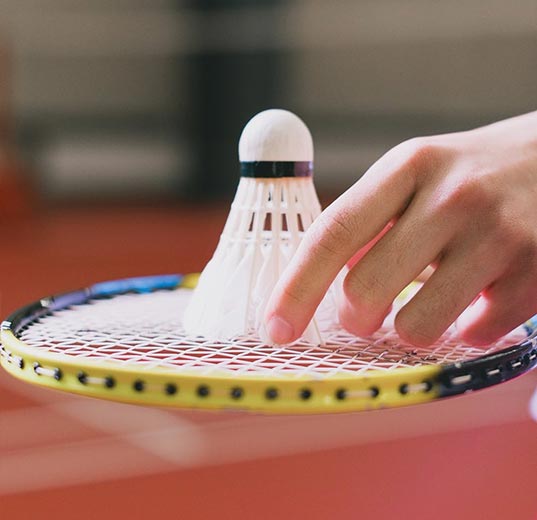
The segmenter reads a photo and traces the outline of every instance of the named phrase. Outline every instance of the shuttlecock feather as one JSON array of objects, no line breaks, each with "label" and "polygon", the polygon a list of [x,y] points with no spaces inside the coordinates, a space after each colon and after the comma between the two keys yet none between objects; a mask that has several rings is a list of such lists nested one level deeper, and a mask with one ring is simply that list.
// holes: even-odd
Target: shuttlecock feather
[{"label": "shuttlecock feather", "polygon": [[[203,271],[183,318],[183,324],[187,333],[216,340],[255,334],[267,341],[263,320],[265,309],[273,288],[298,247],[304,233],[322,210],[312,181],[313,163],[313,144],[311,134],[302,120],[292,113],[284,110],[272,109],[259,113],[248,122],[243,131],[239,143],[239,157],[241,165],[241,179],[226,223],[214,255]],[[323,343],[316,317],[307,328],[302,339],[315,344]]]}]

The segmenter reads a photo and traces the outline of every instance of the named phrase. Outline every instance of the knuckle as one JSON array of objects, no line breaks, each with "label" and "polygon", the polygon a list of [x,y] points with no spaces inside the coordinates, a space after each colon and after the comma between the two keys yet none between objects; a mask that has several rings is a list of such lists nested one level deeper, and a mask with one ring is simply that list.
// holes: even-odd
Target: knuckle
[{"label": "knuckle", "polygon": [[537,240],[533,233],[523,232],[511,232],[510,241],[509,246],[516,251],[516,255],[520,260],[520,264],[537,271]]},{"label": "knuckle", "polygon": [[498,251],[504,251],[508,252],[515,251],[519,252],[526,249],[530,244],[529,237],[518,229],[507,219],[498,219],[493,229],[493,247]]},{"label": "knuckle", "polygon": [[424,172],[432,170],[444,158],[445,152],[445,147],[439,144],[437,140],[430,137],[416,137],[403,142],[395,148],[401,153],[406,166],[414,172]]},{"label": "knuckle", "polygon": [[532,230],[525,229],[517,220],[506,217],[499,216],[489,221],[489,228],[486,229],[487,235],[484,244],[484,248],[486,248],[486,254],[491,254],[496,260],[504,262],[510,262],[519,265],[523,265],[528,267],[537,265],[537,238]]},{"label": "knuckle", "polygon": [[345,218],[345,216],[338,213],[328,214],[320,214],[315,224],[312,234],[312,239],[317,248],[330,255],[334,255],[341,254],[342,250],[345,249],[352,240],[355,234],[351,224],[349,223],[350,219]]},{"label": "knuckle", "polygon": [[453,183],[444,189],[444,193],[440,194],[438,198],[438,205],[449,213],[456,212],[463,212],[470,214],[480,211],[482,216],[484,215],[483,210],[487,210],[487,218],[493,218],[495,213],[490,210],[497,206],[499,199],[499,195],[495,189],[486,182],[484,178],[473,175],[467,175],[464,177],[460,177]]}]

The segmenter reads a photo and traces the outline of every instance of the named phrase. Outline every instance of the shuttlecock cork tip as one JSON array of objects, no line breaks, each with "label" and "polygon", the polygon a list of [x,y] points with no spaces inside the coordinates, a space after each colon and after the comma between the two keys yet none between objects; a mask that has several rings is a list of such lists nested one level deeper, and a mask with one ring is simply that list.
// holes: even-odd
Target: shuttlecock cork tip
[{"label": "shuttlecock cork tip", "polygon": [[242,132],[239,142],[239,159],[241,163],[248,162],[313,162],[313,142],[311,134],[308,128],[302,120],[292,112],[281,109],[270,109],[261,112],[256,115],[247,123]]}]

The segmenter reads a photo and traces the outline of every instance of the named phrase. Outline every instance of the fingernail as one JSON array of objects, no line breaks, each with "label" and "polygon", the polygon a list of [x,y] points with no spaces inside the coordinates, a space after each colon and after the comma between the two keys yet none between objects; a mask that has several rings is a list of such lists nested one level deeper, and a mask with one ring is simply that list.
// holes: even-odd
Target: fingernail
[{"label": "fingernail", "polygon": [[272,316],[267,324],[267,330],[268,334],[272,341],[278,344],[285,344],[291,342],[293,339],[294,333],[294,329],[287,321],[282,318],[278,316]]}]

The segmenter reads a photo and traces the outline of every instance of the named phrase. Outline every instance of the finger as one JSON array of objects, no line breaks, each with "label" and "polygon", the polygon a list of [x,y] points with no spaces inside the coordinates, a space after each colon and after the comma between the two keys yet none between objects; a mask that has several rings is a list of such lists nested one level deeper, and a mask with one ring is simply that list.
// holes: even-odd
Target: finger
[{"label": "finger", "polygon": [[[438,267],[421,289],[399,312],[395,319],[395,327],[402,339],[418,346],[428,346],[435,342],[470,304],[482,290],[488,286],[504,272],[507,261],[500,252],[495,257],[490,254],[489,246],[485,244],[475,245],[469,244],[465,247],[459,247],[446,253]],[[483,257],[488,260],[483,263]]]},{"label": "finger", "polygon": [[537,286],[537,280],[527,271],[503,277],[495,283],[480,296],[473,305],[466,309],[457,321],[457,328],[460,336],[464,341],[474,345],[485,345],[490,344],[511,331],[537,313],[537,300],[535,290]]},{"label": "finger", "polygon": [[327,290],[341,269],[357,250],[363,247],[382,231],[386,224],[406,206],[414,191],[414,176],[404,171],[409,165],[403,161],[395,159],[388,154],[377,163],[351,188],[326,209],[307,231],[297,251],[273,292],[266,311],[267,330],[272,340],[277,343],[285,343],[295,340],[302,334]]},{"label": "finger", "polygon": [[347,268],[351,269],[365,256],[367,252],[371,250],[376,243],[392,228],[395,223],[395,218],[384,227],[382,231],[363,247],[356,252],[347,263]]},{"label": "finger", "polygon": [[409,207],[394,226],[350,271],[345,278],[344,287],[345,298],[340,309],[340,321],[347,330],[359,336],[368,336],[381,326],[389,308],[398,294],[422,272],[432,261],[436,259],[458,229],[452,222],[447,222],[443,214],[426,212],[428,194],[420,192],[413,200]]}]

